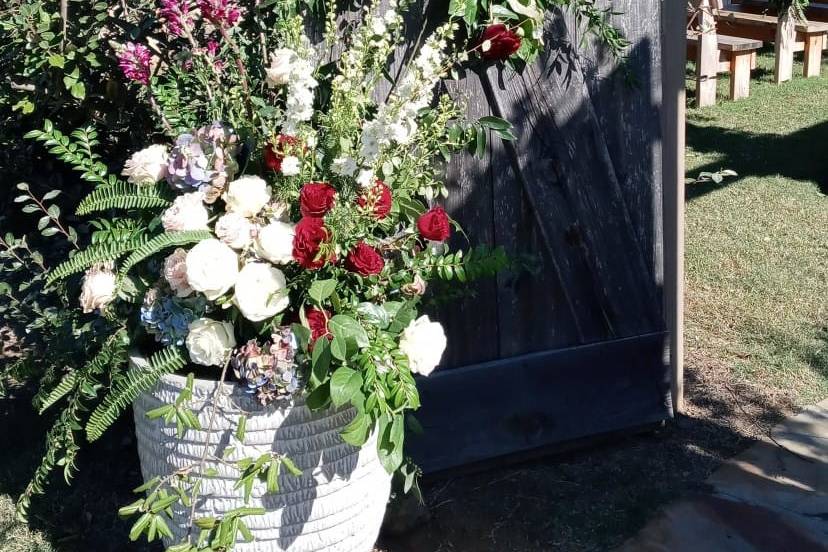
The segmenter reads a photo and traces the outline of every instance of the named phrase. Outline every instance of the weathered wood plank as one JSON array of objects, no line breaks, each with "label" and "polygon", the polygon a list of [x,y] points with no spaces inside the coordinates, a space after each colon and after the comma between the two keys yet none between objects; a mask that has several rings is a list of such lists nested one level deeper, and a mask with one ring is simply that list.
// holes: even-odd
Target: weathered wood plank
[{"label": "weathered wood plank", "polygon": [[669,417],[668,368],[664,360],[665,334],[658,333],[649,335],[535,354],[453,370],[440,371],[418,381],[423,407],[415,414],[425,430],[422,435],[408,434],[407,449],[425,472],[432,472],[579,438],[652,423]]},{"label": "weathered wood plank", "polygon": [[730,100],[736,100],[749,97],[750,83],[751,57],[751,52],[732,52],[730,63]]},{"label": "weathered wood plank", "polygon": [[792,77],[796,20],[792,10],[794,8],[790,8],[785,12],[780,14],[776,29],[774,79],[777,84],[790,80]]},{"label": "weathered wood plank", "polygon": [[[520,75],[490,69],[485,84],[495,111],[516,123],[517,141],[508,145],[515,169],[520,174],[548,246],[560,268],[586,267],[586,283],[582,271],[578,274],[568,273],[561,279],[577,300],[590,302],[596,306],[610,335],[637,335],[662,327],[649,273],[632,230],[632,226],[586,86],[574,46],[562,19],[559,15],[549,27],[548,45],[554,52],[543,69],[537,65],[530,66]],[[556,174],[561,189],[550,185],[549,174]],[[572,210],[568,213],[557,212],[562,206]],[[566,225],[567,231],[561,231],[561,219]],[[579,316],[583,309],[574,308]]]}]

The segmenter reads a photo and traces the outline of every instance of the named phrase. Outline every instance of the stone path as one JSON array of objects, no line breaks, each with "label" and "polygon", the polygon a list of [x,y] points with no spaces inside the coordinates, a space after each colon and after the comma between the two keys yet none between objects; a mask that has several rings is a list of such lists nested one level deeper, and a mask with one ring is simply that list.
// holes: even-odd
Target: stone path
[{"label": "stone path", "polygon": [[708,480],[711,489],[706,493],[688,497],[669,506],[635,537],[620,548],[620,552],[794,552],[828,551],[828,399],[784,421],[771,432],[771,438],[764,439],[723,465]]}]

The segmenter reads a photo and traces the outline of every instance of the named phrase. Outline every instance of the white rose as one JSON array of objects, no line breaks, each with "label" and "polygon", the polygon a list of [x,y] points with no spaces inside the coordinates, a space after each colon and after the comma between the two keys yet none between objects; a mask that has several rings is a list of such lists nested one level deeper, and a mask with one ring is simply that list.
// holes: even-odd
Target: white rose
[{"label": "white rose", "polygon": [[116,289],[116,276],[112,271],[110,265],[96,265],[86,271],[83,281],[81,293],[79,299],[81,305],[84,313],[90,313],[97,309],[103,310],[114,298]]},{"label": "white rose", "polygon": [[271,65],[265,70],[266,74],[266,81],[269,87],[274,87],[284,85],[289,82],[292,69],[292,64],[297,55],[294,51],[288,48],[282,48],[274,51],[271,55]]},{"label": "white rose", "polygon": [[234,212],[223,214],[216,222],[215,229],[215,233],[219,240],[230,247],[238,250],[243,249],[249,245],[252,241],[255,227],[249,220],[239,214]]},{"label": "white rose", "polygon": [[282,271],[268,264],[252,262],[245,265],[239,273],[236,284],[234,301],[244,317],[249,320],[255,322],[261,321],[271,317],[289,307],[289,299],[286,287],[286,280]]},{"label": "white rose", "polygon": [[170,207],[165,210],[161,219],[164,230],[172,232],[179,231],[200,230],[207,229],[207,223],[209,218],[209,214],[203,203],[203,194],[200,192],[193,192],[178,196]]},{"label": "white rose", "polygon": [[186,259],[186,274],[190,287],[202,293],[210,300],[215,300],[232,288],[236,281],[238,274],[238,257],[232,249],[218,240],[211,238],[200,242],[188,252]]},{"label": "white rose", "polygon": [[186,259],[187,255],[187,251],[182,248],[178,248],[164,260],[163,274],[172,289],[178,297],[185,297],[191,294],[193,290],[190,286],[187,277]]},{"label": "white rose", "polygon": [[256,216],[261,210],[270,200],[271,195],[266,183],[263,179],[257,176],[244,176],[229,183],[222,197],[226,204],[227,210],[248,218]]},{"label": "white rose", "polygon": [[206,366],[222,366],[227,360],[232,350],[236,345],[232,323],[218,321],[207,318],[199,318],[189,324],[189,332],[186,339],[186,346],[189,352],[192,362]]},{"label": "white rose", "polygon": [[255,251],[261,257],[275,264],[287,264],[293,260],[292,252],[295,233],[295,225],[286,222],[276,221],[269,224],[263,227],[259,230],[255,245]]},{"label": "white rose", "polygon": [[301,166],[300,161],[298,157],[289,155],[284,157],[282,161],[281,168],[281,173],[285,176],[295,176],[299,174]]},{"label": "white rose", "polygon": [[430,321],[429,316],[425,315],[413,321],[404,329],[399,347],[402,352],[408,357],[411,371],[426,376],[430,374],[439,363],[447,344],[447,340],[443,328],[439,323]]},{"label": "white rose", "polygon": [[126,162],[121,174],[126,177],[129,182],[138,185],[148,185],[155,184],[167,176],[167,164],[168,158],[167,147],[163,145],[152,145],[133,154]]}]

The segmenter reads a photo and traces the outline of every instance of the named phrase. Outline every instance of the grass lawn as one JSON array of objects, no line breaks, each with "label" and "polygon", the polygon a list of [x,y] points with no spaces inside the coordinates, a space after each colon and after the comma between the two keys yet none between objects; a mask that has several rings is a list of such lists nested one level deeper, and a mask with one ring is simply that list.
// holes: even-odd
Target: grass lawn
[{"label": "grass lawn", "polygon": [[[771,394],[781,393],[797,404],[810,403],[828,396],[828,196],[828,78],[796,79],[779,87],[772,83],[773,55],[764,51],[754,76],[750,99],[737,102],[722,100],[714,107],[687,110],[687,176],[693,178],[700,172],[733,169],[740,175],[720,183],[688,183],[686,229],[687,296],[687,356],[725,363],[740,380],[765,388]],[[727,76],[720,81],[720,98],[726,98]],[[801,65],[795,66],[794,75],[801,75]]]},{"label": "grass lawn", "polygon": [[[738,102],[721,101],[716,107],[688,110],[687,171],[691,179],[700,172],[733,169],[740,175],[720,183],[687,184],[687,414],[661,430],[562,456],[552,457],[466,476],[426,482],[425,490],[432,519],[405,536],[384,538],[380,546],[384,552],[536,552],[552,550],[608,550],[634,534],[664,504],[687,491],[703,488],[705,479],[726,458],[738,452],[794,406],[828,397],[828,164],[828,78],[801,79],[777,87],[771,83],[773,58],[766,51],[760,58],[749,99]],[[126,541],[128,526],[115,518],[116,507],[132,500],[129,489],[138,479],[137,458],[128,423],[124,423],[80,455],[81,471],[74,486],[68,489],[58,481],[49,496],[36,502],[32,515],[32,530],[14,521],[12,497],[18,494],[39,458],[43,429],[23,397],[0,401],[0,552],[149,551]],[[727,76],[719,85],[726,91]]]}]

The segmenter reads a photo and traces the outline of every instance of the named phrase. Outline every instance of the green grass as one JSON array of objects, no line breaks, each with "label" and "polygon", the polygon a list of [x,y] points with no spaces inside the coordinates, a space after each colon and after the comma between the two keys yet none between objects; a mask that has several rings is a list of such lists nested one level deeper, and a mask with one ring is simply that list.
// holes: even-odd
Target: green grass
[{"label": "green grass", "polygon": [[[795,80],[779,86],[772,84],[773,55],[763,51],[753,78],[750,98],[736,102],[726,100],[727,76],[721,78],[719,105],[687,111],[687,176],[694,179],[700,172],[733,169],[740,175],[720,183],[687,183],[686,253],[688,318],[686,334],[689,352],[729,365],[739,378],[787,395],[800,405],[828,397],[828,196],[828,65],[823,64],[822,78],[803,79],[800,63],[794,68]],[[688,97],[692,97],[693,82],[688,81]]]}]

